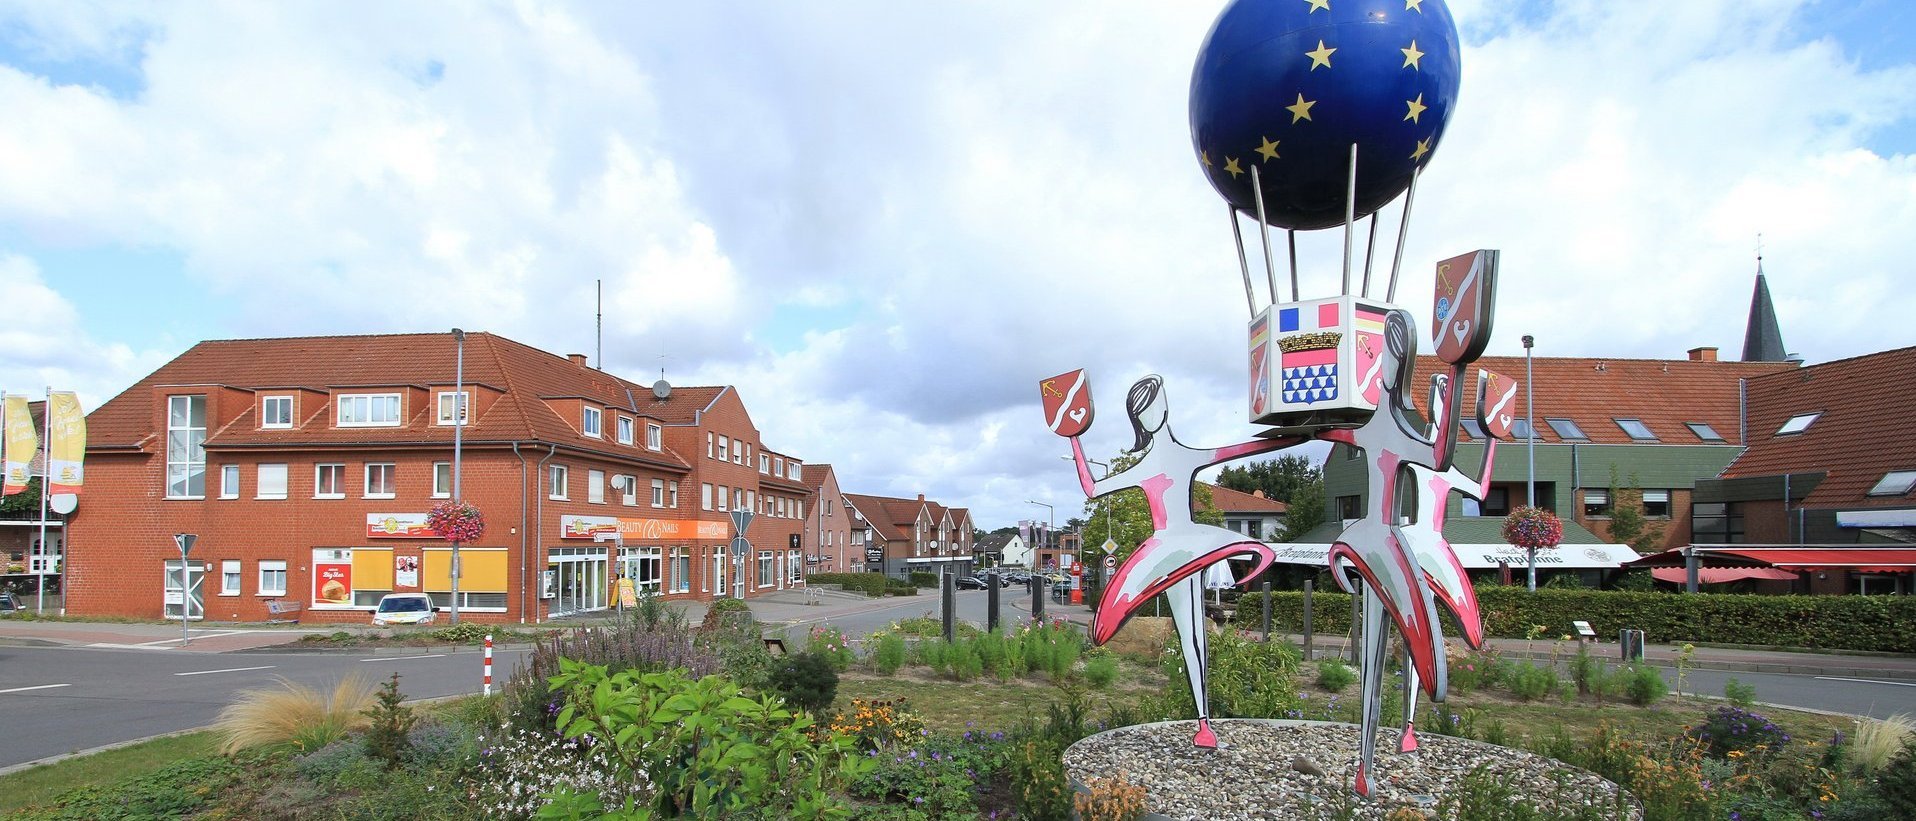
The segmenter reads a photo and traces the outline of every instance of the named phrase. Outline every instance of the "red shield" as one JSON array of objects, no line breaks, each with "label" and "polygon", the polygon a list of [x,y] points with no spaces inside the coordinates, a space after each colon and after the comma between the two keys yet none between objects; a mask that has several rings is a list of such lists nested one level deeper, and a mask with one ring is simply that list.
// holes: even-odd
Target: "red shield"
[{"label": "red shield", "polygon": [[1046,421],[1052,432],[1064,437],[1075,437],[1084,433],[1092,423],[1093,411],[1091,395],[1087,377],[1082,369],[1078,369],[1040,381],[1041,399]]},{"label": "red shield", "polygon": [[1479,369],[1478,374],[1477,414],[1479,422],[1489,437],[1504,440],[1509,440],[1514,418],[1518,381],[1485,369]]},{"label": "red shield", "polygon": [[1493,250],[1479,250],[1437,263],[1432,332],[1436,355],[1443,361],[1453,364],[1473,361],[1481,354],[1490,337],[1494,287],[1499,254]]}]

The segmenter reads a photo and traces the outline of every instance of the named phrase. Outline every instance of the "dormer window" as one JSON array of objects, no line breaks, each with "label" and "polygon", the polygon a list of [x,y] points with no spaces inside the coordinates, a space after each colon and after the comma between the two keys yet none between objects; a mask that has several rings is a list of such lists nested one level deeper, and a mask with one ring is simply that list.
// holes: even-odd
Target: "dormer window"
[{"label": "dormer window", "polygon": [[602,437],[602,409],[587,406],[583,408],[581,432],[588,437],[598,438]]},{"label": "dormer window", "polygon": [[376,394],[345,394],[338,397],[337,424],[342,427],[385,426],[398,426],[401,421],[401,396],[397,392]]},{"label": "dormer window", "polygon": [[662,426],[654,423],[648,423],[646,427],[646,447],[651,450],[657,451],[662,449]]},{"label": "dormer window", "polygon": [[293,397],[289,395],[264,396],[261,403],[261,427],[266,428],[292,428],[293,414]]},{"label": "dormer window", "polygon": [[472,399],[470,391],[461,392],[443,391],[436,395],[436,425],[454,425],[456,416],[460,425],[469,425],[469,416]]},{"label": "dormer window", "polygon": [[1639,419],[1618,418],[1613,421],[1634,441],[1645,442],[1657,441],[1658,437]]},{"label": "dormer window", "polygon": [[1704,442],[1715,443],[1722,443],[1727,441],[1707,423],[1699,422],[1686,422],[1685,424],[1698,439]]},{"label": "dormer window", "polygon": [[1903,470],[1887,472],[1880,481],[1868,491],[1868,496],[1900,496],[1909,492],[1912,487],[1916,487],[1916,470]]},{"label": "dormer window", "polygon": [[1821,415],[1821,411],[1791,416],[1777,431],[1776,435],[1786,435],[1799,434],[1807,430]]},{"label": "dormer window", "polygon": [[634,444],[635,436],[635,421],[632,417],[619,416],[617,422],[617,440],[620,444],[629,445]]},{"label": "dormer window", "polygon": [[1566,418],[1547,418],[1546,422],[1561,440],[1570,441],[1588,440],[1588,436],[1573,420]]}]

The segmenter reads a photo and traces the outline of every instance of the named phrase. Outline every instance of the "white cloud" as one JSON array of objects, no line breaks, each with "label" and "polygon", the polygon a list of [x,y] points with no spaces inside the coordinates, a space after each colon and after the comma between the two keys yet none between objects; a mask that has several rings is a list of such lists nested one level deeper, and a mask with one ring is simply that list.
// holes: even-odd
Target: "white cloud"
[{"label": "white cloud", "polygon": [[78,392],[83,408],[94,408],[161,365],[178,352],[135,348],[124,343],[96,340],[83,330],[77,308],[49,285],[33,261],[19,255],[0,253],[0,294],[7,295],[5,321],[0,323],[0,349],[8,353],[0,359],[0,387],[8,393],[43,398],[47,388]]}]

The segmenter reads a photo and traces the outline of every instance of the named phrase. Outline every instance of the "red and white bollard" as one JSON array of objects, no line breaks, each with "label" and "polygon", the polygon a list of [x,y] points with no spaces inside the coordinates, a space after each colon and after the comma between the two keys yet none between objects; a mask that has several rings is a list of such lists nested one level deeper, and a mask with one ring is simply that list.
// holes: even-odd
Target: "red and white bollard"
[{"label": "red and white bollard", "polygon": [[490,697],[492,686],[492,671],[493,651],[492,634],[486,634],[484,642],[483,687],[483,695]]}]

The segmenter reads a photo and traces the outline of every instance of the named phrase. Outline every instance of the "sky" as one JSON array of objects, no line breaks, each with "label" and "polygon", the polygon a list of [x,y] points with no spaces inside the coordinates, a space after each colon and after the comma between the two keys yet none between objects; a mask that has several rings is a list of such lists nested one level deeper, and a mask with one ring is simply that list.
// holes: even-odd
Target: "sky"
[{"label": "sky", "polygon": [[[91,409],[202,339],[448,330],[491,331],[555,353],[595,353],[595,289],[603,282],[603,368],[638,381],[738,385],[767,447],[834,466],[847,492],[927,497],[970,509],[983,529],[1082,510],[1067,444],[1041,421],[1036,382],[1085,367],[1103,413],[1083,441],[1095,459],[1129,446],[1122,391],[1140,375],[1162,373],[1180,439],[1210,446],[1252,437],[1243,406],[1245,300],[1229,226],[1191,148],[1187,112],[1191,64],[1222,2],[408,3],[0,3],[0,371],[6,391],[76,390]],[[1539,356],[1679,358],[1696,345],[1740,353],[1759,242],[1787,348],[1813,364],[1916,343],[1916,106],[1916,5],[1897,0],[1686,0],[1678,2],[1455,0],[1464,71],[1458,106],[1417,190],[1398,304],[1428,306],[1434,261],[1481,247],[1503,252],[1494,354],[1520,354],[1519,336],[1534,333]],[[1342,258],[1341,231],[1300,237],[1305,296],[1335,294]]]}]

